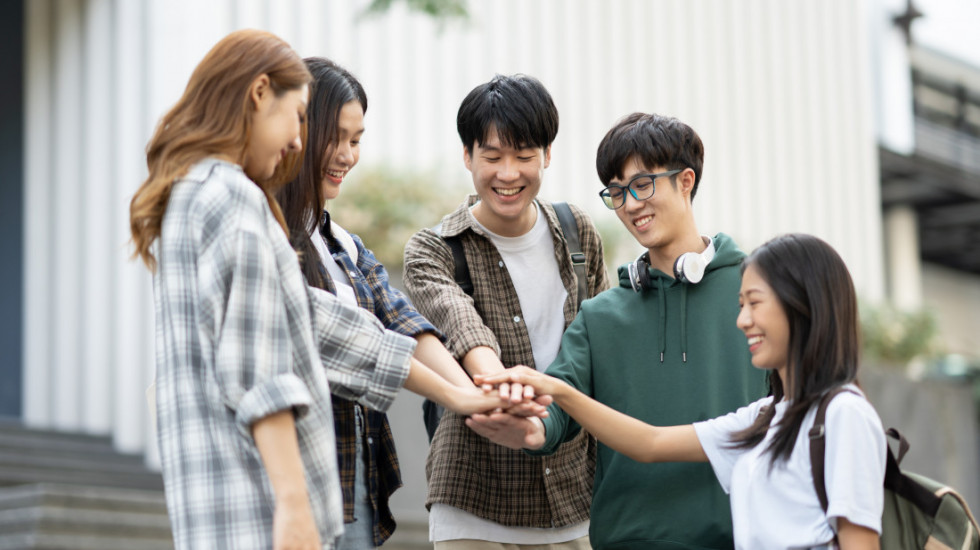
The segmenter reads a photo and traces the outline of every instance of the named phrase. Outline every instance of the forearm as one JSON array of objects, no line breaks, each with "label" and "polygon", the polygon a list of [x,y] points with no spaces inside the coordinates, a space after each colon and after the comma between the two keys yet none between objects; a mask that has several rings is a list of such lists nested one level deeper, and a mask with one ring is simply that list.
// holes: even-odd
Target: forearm
[{"label": "forearm", "polygon": [[252,434],[262,462],[274,491],[276,505],[301,506],[309,506],[309,500],[302,461],[300,454],[293,411],[285,410],[265,417],[252,424]]},{"label": "forearm", "polygon": [[617,411],[589,397],[567,384],[562,384],[562,388],[553,395],[555,402],[586,430],[609,447],[640,462],[700,462],[707,461],[707,457],[702,448],[692,425],[664,427],[653,426]]},{"label": "forearm", "polygon": [[506,369],[493,349],[486,346],[478,346],[471,349],[463,358],[462,365],[471,376],[480,375],[488,375],[502,372]]},{"label": "forearm", "polygon": [[473,382],[459,364],[436,336],[431,333],[423,333],[415,337],[418,343],[413,356],[437,374],[454,385],[463,387],[472,386]]}]

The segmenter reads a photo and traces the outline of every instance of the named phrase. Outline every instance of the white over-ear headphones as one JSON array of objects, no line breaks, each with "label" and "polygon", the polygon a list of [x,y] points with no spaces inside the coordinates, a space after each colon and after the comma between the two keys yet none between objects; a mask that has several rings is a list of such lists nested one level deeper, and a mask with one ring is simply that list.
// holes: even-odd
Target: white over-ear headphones
[{"label": "white over-ear headphones", "polygon": [[706,247],[704,251],[700,253],[690,252],[682,254],[675,262],[673,268],[675,278],[683,282],[694,284],[699,283],[703,278],[707,266],[711,261],[715,254],[715,250],[712,239],[702,235],[702,240],[706,243]]},{"label": "white over-ear headphones", "polygon": [[[715,254],[714,244],[710,237],[701,236],[706,245],[706,249],[702,253],[690,252],[681,255],[675,262],[673,268],[675,278],[685,283],[696,284],[702,280],[707,266],[712,260]],[[629,278],[634,291],[639,292],[653,287],[648,271],[648,262],[647,253],[644,253],[635,261],[627,266]]]}]

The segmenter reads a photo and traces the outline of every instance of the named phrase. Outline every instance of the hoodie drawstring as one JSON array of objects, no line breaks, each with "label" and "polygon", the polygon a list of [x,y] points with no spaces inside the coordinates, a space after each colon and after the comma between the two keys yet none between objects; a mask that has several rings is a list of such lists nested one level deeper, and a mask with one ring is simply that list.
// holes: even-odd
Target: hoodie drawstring
[{"label": "hoodie drawstring", "polygon": [[659,297],[658,301],[660,318],[660,327],[661,329],[659,337],[660,358],[660,362],[663,363],[666,343],[666,295],[664,285],[663,278],[657,277]]},{"label": "hoodie drawstring", "polygon": [[687,307],[688,284],[683,284],[682,288],[680,310],[681,349],[683,362],[686,363],[687,359],[686,357],[687,343],[686,317]]}]

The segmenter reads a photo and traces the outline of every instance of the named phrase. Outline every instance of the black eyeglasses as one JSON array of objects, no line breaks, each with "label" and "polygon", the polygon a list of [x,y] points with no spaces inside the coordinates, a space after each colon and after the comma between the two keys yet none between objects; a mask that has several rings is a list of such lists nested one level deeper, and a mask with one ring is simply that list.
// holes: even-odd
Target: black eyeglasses
[{"label": "black eyeglasses", "polygon": [[617,209],[621,207],[625,204],[627,189],[635,200],[640,201],[648,199],[654,195],[655,189],[655,179],[662,177],[672,176],[683,171],[685,169],[677,169],[664,172],[651,174],[638,174],[631,178],[629,182],[625,186],[615,185],[609,185],[598,193],[606,207],[610,209]]}]

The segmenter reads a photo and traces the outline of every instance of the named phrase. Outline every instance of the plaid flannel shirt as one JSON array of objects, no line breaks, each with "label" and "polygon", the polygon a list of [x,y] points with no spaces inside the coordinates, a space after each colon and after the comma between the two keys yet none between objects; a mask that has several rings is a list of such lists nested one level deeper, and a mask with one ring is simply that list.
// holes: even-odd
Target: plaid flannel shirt
[{"label": "plaid flannel shirt", "polygon": [[296,417],[296,430],[312,512],[326,548],[342,531],[342,509],[329,398],[330,390],[384,411],[406,379],[415,341],[384,329],[371,314],[345,305],[325,291],[307,288],[294,253],[260,189],[236,165],[209,158],[192,167],[173,187],[155,250],[158,264],[154,279],[156,335],[156,372],[157,432],[168,509],[177,549],[266,549],[272,546],[274,495],[250,430],[255,422],[278,411],[292,410]]},{"label": "plaid flannel shirt", "polygon": [[[595,440],[583,432],[551,456],[530,456],[489,442],[466,427],[461,416],[446,411],[432,442],[426,465],[428,484],[427,507],[434,503],[444,503],[507,526],[546,528],[568,526],[588,520],[595,465]],[[467,296],[454,281],[454,260],[446,242],[429,228],[419,231],[409,240],[405,250],[405,284],[420,311],[446,335],[448,348],[459,359],[476,346],[492,346],[506,367],[522,364],[534,367],[531,345],[514,285],[495,246],[474,223],[468,210],[479,198],[474,195],[442,221],[441,232],[445,235],[460,235],[474,287],[473,297]],[[547,221],[555,244],[555,257],[568,296],[563,307],[566,328],[577,312],[577,286],[568,248],[553,207],[547,201],[537,200]],[[591,221],[581,209],[572,206],[586,260],[589,298],[609,287],[599,238]]]},{"label": "plaid flannel shirt", "polygon": [[[346,250],[331,233],[329,213],[325,212],[320,229],[332,257],[348,274],[359,306],[375,315],[387,329],[409,336],[436,331],[435,327],[419,314],[401,291],[390,286],[387,271],[356,234],[350,234],[356,247],[356,264]],[[374,513],[373,529],[374,545],[379,547],[392,535],[396,524],[388,503],[390,495],[402,485],[393,437],[386,413],[362,408],[362,415],[365,420],[362,444],[365,451],[368,494]],[[336,397],[332,400],[339,469],[344,505],[344,522],[354,522],[354,488],[356,469],[356,442],[355,407],[361,407],[352,401]],[[336,285],[321,263],[321,273],[330,292],[336,294]]]}]

